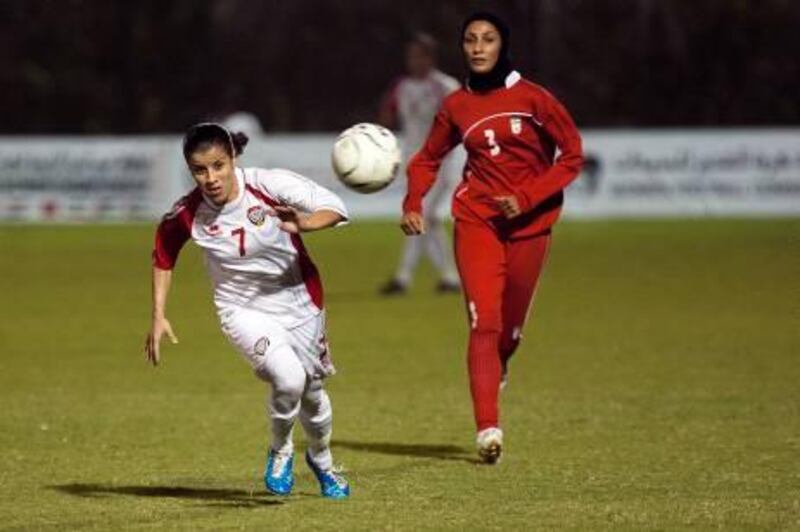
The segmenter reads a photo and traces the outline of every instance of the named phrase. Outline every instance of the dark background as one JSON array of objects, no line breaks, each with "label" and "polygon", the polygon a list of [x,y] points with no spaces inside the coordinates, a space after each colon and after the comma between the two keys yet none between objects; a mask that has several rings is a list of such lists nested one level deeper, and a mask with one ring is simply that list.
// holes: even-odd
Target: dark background
[{"label": "dark background", "polygon": [[403,41],[416,30],[426,30],[442,40],[441,67],[459,78],[464,74],[458,46],[458,28],[463,17],[478,7],[493,9],[511,22],[513,59],[522,73],[549,88],[568,106],[580,126],[698,126],[795,125],[800,123],[798,92],[800,85],[800,3],[796,0],[557,0],[480,2],[462,1],[368,1],[146,0],[125,2],[105,0],[0,0],[0,133],[143,133],[180,131],[191,122],[242,108],[256,114],[268,131],[338,130],[356,121],[373,119],[379,96],[402,69]]}]

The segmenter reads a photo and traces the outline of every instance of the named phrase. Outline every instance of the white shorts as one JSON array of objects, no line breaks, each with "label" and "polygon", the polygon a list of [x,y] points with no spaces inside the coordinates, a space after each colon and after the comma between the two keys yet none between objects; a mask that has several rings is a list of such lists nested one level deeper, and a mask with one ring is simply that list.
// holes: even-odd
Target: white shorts
[{"label": "white shorts", "polygon": [[324,311],[297,326],[287,329],[269,316],[259,311],[240,307],[230,307],[219,313],[223,333],[249,363],[256,374],[263,377],[263,364],[268,356],[290,356],[292,352],[301,363],[310,379],[320,379],[333,375],[335,371],[330,355],[326,334],[325,317]]}]

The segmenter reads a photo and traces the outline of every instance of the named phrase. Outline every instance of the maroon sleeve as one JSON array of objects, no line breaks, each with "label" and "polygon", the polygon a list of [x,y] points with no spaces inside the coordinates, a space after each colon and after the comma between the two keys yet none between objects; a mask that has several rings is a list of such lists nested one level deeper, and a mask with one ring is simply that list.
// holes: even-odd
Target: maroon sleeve
[{"label": "maroon sleeve", "polygon": [[403,203],[403,212],[422,212],[422,199],[434,183],[443,159],[461,140],[457,129],[450,119],[445,107],[442,107],[436,115],[432,126],[425,143],[409,162],[407,167],[408,185],[407,194]]},{"label": "maroon sleeve", "polygon": [[543,120],[542,126],[545,131],[554,142],[560,152],[554,164],[543,174],[528,180],[517,195],[520,205],[520,209],[524,212],[529,211],[551,196],[562,190],[577,177],[583,165],[582,141],[579,133],[570,115],[561,103],[546,91],[542,90],[537,96]]},{"label": "maroon sleeve", "polygon": [[169,270],[173,269],[180,251],[184,244],[191,236],[191,230],[195,212],[201,199],[200,191],[196,189],[192,193],[179,200],[173,207],[162,219],[156,231],[154,247],[152,254],[152,265],[163,270]]}]

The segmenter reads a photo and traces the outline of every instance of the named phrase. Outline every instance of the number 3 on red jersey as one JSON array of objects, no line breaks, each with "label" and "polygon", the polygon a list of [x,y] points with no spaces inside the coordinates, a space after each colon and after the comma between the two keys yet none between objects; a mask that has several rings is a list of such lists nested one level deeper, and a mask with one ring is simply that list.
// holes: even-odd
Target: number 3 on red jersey
[{"label": "number 3 on red jersey", "polygon": [[490,154],[492,157],[496,156],[500,153],[501,149],[497,143],[495,137],[495,131],[492,129],[484,129],[484,136],[486,137],[488,145],[490,149]]}]

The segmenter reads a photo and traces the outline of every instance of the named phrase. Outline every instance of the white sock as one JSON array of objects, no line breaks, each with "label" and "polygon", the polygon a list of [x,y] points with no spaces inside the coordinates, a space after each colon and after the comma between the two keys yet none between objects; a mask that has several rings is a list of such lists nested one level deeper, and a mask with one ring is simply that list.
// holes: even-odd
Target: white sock
[{"label": "white sock", "polygon": [[332,469],[333,463],[332,454],[330,448],[330,440],[332,432],[332,408],[330,400],[320,380],[314,380],[309,382],[301,402],[300,420],[307,437],[309,455],[316,465],[324,470]]},{"label": "white sock", "polygon": [[271,396],[269,402],[269,415],[271,423],[272,435],[271,448],[276,452],[289,454],[293,452],[292,430],[301,407],[301,400],[305,388],[306,376],[304,368],[292,351],[287,347],[269,353],[266,362],[262,367],[272,387]]},{"label": "white sock", "polygon": [[405,236],[404,241],[403,248],[399,264],[394,279],[405,286],[410,286],[413,275],[422,253],[422,247],[421,236]]},{"label": "white sock", "polygon": [[442,281],[454,284],[459,284],[459,280],[451,250],[444,225],[441,220],[435,219],[428,219],[428,229],[424,237],[425,248],[432,263],[438,271]]}]

